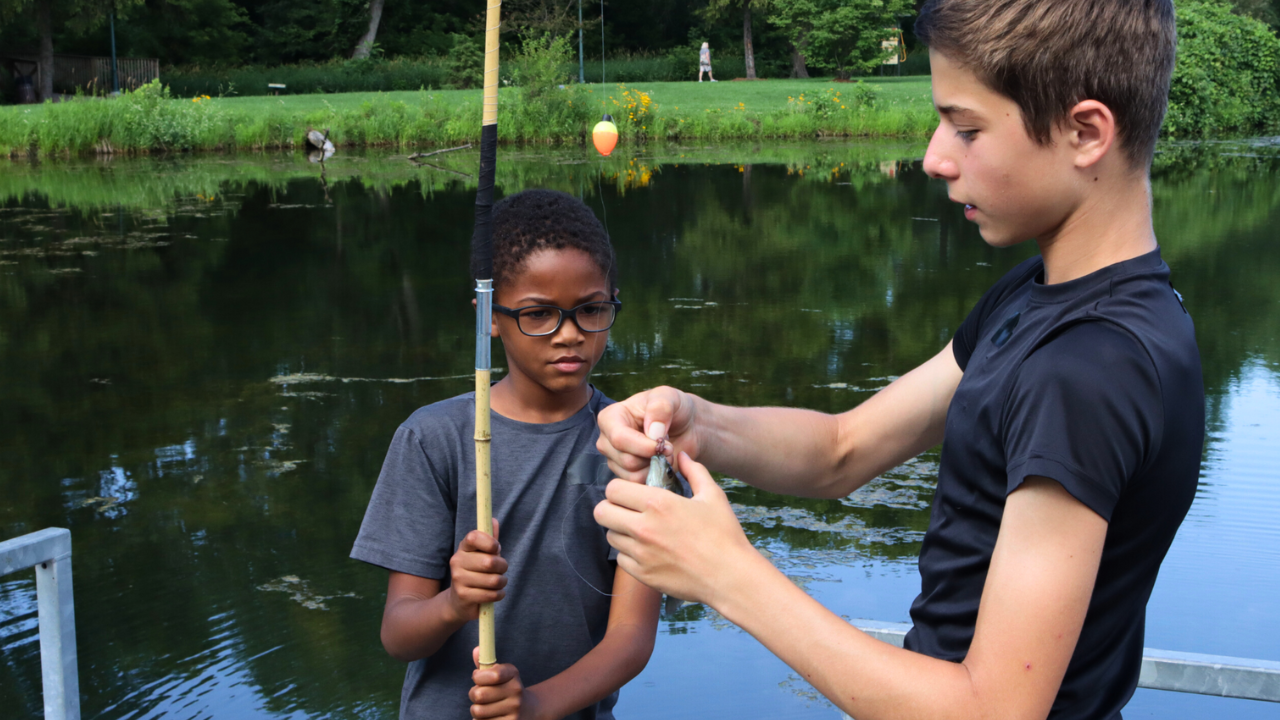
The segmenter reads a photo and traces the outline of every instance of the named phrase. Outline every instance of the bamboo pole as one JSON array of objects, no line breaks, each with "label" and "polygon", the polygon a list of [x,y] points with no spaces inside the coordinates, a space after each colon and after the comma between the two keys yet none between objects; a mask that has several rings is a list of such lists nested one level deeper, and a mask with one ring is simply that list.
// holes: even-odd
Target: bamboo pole
[{"label": "bamboo pole", "polygon": [[[477,528],[484,533],[492,533],[490,399],[491,352],[490,331],[492,320],[492,201],[496,162],[499,65],[499,33],[501,0],[489,0],[486,16],[484,85],[480,162],[475,214],[476,222],[472,242],[477,250],[472,270],[476,280],[476,337],[475,442]],[[479,661],[482,668],[496,664],[496,647],[494,605],[488,602],[481,606],[479,617]]]}]

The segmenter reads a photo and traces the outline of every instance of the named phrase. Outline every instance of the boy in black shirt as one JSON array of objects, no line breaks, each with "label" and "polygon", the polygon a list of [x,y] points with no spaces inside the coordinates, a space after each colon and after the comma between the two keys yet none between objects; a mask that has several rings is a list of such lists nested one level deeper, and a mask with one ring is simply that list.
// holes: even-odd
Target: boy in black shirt
[{"label": "boy in black shirt", "polygon": [[[941,120],[923,162],[991,245],[1003,248],[1034,238],[1042,254],[1016,268],[987,292],[944,351],[840,417],[784,408],[730,408],[666,387],[642,393],[601,413],[601,450],[622,479],[640,478],[659,438],[669,435],[696,495],[690,500],[662,495],[634,483],[614,482],[595,514],[620,552],[618,565],[654,588],[710,604],[778,654],[831,700],[857,718],[1117,718],[1136,687],[1141,661],[1145,608],[1161,562],[1195,494],[1204,430],[1203,387],[1192,322],[1172,286],[1152,229],[1149,168],[1165,107],[1175,48],[1174,12],[1170,0],[930,0],[921,11],[915,33],[930,46],[934,101]],[[944,439],[938,486],[920,559],[922,585],[904,650],[873,641],[803,594],[749,545],[722,493],[699,462],[767,490],[816,497],[839,497]]]}]

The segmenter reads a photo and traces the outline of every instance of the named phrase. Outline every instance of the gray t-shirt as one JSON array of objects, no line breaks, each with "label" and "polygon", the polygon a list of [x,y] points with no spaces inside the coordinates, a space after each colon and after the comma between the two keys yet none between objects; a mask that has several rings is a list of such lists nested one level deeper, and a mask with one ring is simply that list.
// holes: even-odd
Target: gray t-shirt
[{"label": "gray t-shirt", "polygon": [[[516,665],[526,688],[568,669],[604,638],[610,605],[616,558],[592,513],[612,475],[594,445],[598,436],[595,413],[612,402],[595,388],[589,404],[568,420],[547,424],[530,424],[491,414],[493,514],[499,520],[502,555],[508,562],[506,597],[495,606],[498,661]],[[474,392],[421,408],[396,430],[350,557],[395,571],[450,582],[449,562],[464,536],[475,527]],[[402,691],[400,718],[468,719],[473,649],[478,643],[477,623],[472,621],[450,637],[433,656],[409,663]],[[611,720],[617,692],[592,707],[570,716],[578,720]]]}]

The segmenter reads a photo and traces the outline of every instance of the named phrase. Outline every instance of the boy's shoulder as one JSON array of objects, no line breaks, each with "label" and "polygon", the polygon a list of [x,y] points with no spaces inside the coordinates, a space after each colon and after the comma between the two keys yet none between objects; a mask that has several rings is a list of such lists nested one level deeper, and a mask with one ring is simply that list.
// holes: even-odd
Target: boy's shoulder
[{"label": "boy's shoulder", "polygon": [[[407,431],[423,439],[434,437],[449,436],[464,432],[469,439],[473,433],[475,414],[475,392],[471,391],[418,408],[399,426],[402,431]],[[593,417],[601,410],[615,402],[597,388],[591,385],[593,392],[592,397],[583,411]],[[516,423],[517,427],[526,425],[535,426],[527,423]]]},{"label": "boy's shoulder", "polygon": [[409,432],[422,439],[451,435],[464,432],[470,437],[474,421],[475,393],[472,391],[420,407],[401,423],[400,430]]}]

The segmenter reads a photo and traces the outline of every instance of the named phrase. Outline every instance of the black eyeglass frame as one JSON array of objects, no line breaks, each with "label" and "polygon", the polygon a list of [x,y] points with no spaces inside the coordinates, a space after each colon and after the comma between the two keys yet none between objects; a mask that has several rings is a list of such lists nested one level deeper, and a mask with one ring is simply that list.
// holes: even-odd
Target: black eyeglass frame
[{"label": "black eyeglass frame", "polygon": [[[562,326],[566,318],[570,318],[582,332],[591,333],[607,332],[613,326],[622,307],[621,301],[615,300],[603,300],[599,301],[590,301],[568,309],[553,305],[530,305],[517,308],[510,308],[494,303],[492,309],[515,320],[521,333],[531,337],[544,337],[556,334]],[[522,311],[538,308],[558,311],[559,319],[554,328],[544,333],[530,333],[524,330],[520,323],[519,316]],[[608,327],[597,330],[584,329],[577,319],[577,312],[588,305],[610,304],[614,310],[613,318]]]}]

